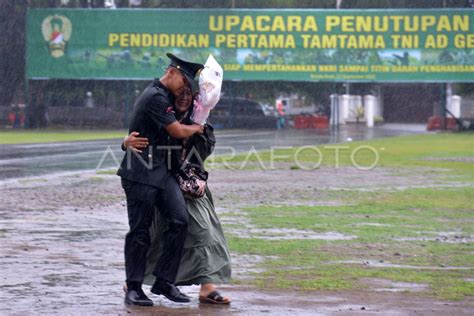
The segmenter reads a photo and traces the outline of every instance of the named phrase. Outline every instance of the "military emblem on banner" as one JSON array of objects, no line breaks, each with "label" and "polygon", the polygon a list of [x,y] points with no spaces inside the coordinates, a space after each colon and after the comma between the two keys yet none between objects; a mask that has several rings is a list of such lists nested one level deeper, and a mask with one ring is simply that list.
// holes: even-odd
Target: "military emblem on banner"
[{"label": "military emblem on banner", "polygon": [[42,25],[42,32],[44,39],[48,44],[49,50],[52,57],[58,58],[63,56],[66,48],[66,45],[69,40],[71,36],[72,30],[72,25],[70,21],[67,17],[60,15],[55,15],[53,16],[49,16],[44,19]]}]

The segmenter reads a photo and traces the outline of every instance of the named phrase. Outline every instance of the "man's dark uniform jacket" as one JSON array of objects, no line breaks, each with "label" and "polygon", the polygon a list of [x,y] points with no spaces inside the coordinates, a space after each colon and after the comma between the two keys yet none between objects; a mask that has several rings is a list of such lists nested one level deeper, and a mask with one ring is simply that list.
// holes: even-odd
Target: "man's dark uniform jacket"
[{"label": "man's dark uniform jacket", "polygon": [[155,79],[142,93],[138,98],[135,104],[131,115],[129,133],[133,131],[139,132],[139,136],[148,138],[149,143],[149,147],[145,148],[141,154],[135,153],[129,150],[125,155],[123,159],[119,170],[117,174],[123,178],[132,181],[160,188],[164,188],[164,183],[167,173],[167,162],[166,158],[169,154],[169,150],[164,148],[159,147],[169,146],[169,136],[165,129],[165,126],[176,121],[173,109],[173,97],[169,90],[165,88],[159,80]]}]

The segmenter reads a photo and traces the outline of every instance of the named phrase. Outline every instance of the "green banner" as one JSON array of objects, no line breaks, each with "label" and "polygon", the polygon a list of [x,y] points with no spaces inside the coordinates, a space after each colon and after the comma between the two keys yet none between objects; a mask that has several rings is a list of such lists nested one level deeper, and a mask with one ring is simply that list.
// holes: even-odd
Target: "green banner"
[{"label": "green banner", "polygon": [[211,52],[223,67],[225,80],[349,81],[376,82],[444,82],[449,81],[474,82],[474,10],[462,9],[428,10],[306,10],[298,9],[240,10],[127,9],[123,10],[97,9],[30,9],[27,15],[27,77],[32,79],[47,78],[86,79],[148,79],[161,75],[168,62],[165,53],[172,52],[185,59],[203,63]]}]

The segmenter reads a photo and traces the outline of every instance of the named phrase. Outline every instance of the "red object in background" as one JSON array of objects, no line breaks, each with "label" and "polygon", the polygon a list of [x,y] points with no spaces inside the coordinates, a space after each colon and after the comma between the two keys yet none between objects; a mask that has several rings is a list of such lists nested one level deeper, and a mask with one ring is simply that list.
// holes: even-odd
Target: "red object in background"
[{"label": "red object in background", "polygon": [[13,126],[15,122],[16,118],[16,113],[12,112],[11,112],[9,113],[8,114],[7,119],[10,126]]},{"label": "red object in background", "polygon": [[[442,128],[442,117],[437,116],[433,116],[428,119],[427,131],[428,130],[430,131],[435,130],[441,130]],[[456,120],[453,118],[446,118],[446,129],[449,130],[456,130],[457,128]]]},{"label": "red object in background", "polygon": [[311,128],[320,129],[325,129],[329,127],[329,121],[328,117],[324,116],[323,116],[314,115],[310,116],[310,126]]},{"label": "red object in background", "polygon": [[305,129],[309,128],[320,129],[325,129],[329,127],[329,121],[328,117],[324,116],[312,115],[296,115],[294,118],[294,128],[299,129]]},{"label": "red object in background", "polygon": [[296,115],[294,118],[294,128],[299,129],[305,129],[310,127],[310,116],[302,115]]}]

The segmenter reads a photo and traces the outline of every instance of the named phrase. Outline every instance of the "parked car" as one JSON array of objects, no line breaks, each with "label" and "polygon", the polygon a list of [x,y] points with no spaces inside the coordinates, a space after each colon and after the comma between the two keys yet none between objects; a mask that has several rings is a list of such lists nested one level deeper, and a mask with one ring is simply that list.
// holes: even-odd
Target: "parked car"
[{"label": "parked car", "polygon": [[257,102],[241,98],[229,98],[223,97],[217,104],[210,114],[209,121],[215,128],[275,128],[276,126],[277,117],[271,114],[265,115],[262,105]]}]

